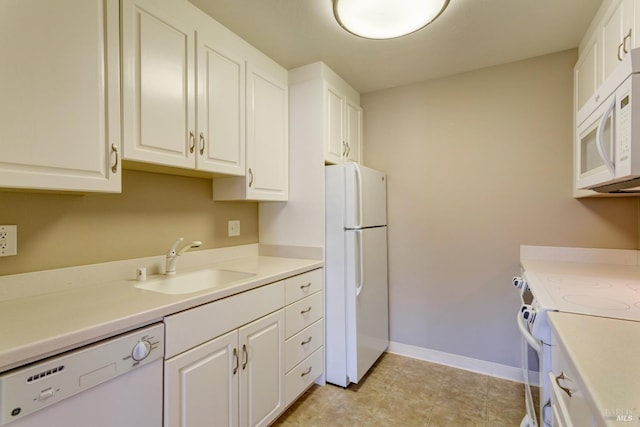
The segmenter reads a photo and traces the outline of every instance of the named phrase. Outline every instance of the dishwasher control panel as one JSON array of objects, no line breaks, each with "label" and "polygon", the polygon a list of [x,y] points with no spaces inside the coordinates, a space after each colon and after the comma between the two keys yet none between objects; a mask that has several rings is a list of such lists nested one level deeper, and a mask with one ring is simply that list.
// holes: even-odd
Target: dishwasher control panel
[{"label": "dishwasher control panel", "polygon": [[160,323],[121,335],[71,351],[0,374],[0,427],[31,413],[104,382],[162,358],[164,354],[164,324]]}]

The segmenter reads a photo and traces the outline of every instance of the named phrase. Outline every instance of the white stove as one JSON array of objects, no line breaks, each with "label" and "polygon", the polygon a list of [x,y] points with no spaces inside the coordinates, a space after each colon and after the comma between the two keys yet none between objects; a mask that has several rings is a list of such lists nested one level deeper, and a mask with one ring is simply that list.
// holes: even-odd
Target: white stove
[{"label": "white stove", "polygon": [[602,278],[572,275],[554,274],[545,274],[526,272],[524,276],[527,286],[533,294],[537,310],[547,310],[628,320],[640,321],[640,280]]},{"label": "white stove", "polygon": [[[527,414],[523,420],[521,426],[533,427],[550,425],[550,402],[548,373],[551,369],[551,359],[552,333],[547,317],[548,312],[555,311],[636,321],[640,321],[640,276],[637,280],[632,276],[622,276],[617,278],[555,273],[543,273],[526,271],[522,279],[514,277],[514,285],[520,289],[523,304],[518,315],[518,325],[523,336],[522,363],[526,389],[526,400]],[[531,349],[535,350],[538,360],[540,395],[540,407],[534,408],[528,371]],[[524,297],[528,290],[531,294],[529,298]]]}]

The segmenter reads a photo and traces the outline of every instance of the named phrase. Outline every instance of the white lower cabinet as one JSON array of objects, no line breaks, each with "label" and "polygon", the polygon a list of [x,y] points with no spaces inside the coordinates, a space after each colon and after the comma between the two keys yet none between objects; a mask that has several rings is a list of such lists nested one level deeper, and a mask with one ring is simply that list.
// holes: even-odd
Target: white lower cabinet
[{"label": "white lower cabinet", "polygon": [[594,426],[598,425],[591,411],[584,394],[582,382],[562,345],[552,346],[552,372],[549,373],[549,378],[553,423],[552,425],[557,427],[586,426]]},{"label": "white lower cabinet", "polygon": [[324,382],[322,375],[324,371],[324,327],[323,314],[324,314],[322,285],[323,281],[323,269],[318,269],[285,280],[285,290],[287,305],[285,309],[286,326],[285,333],[286,338],[285,349],[285,388],[286,392],[285,401],[286,406],[290,405],[315,381]]},{"label": "white lower cabinet", "polygon": [[283,337],[284,313],[280,310],[199,346],[166,361],[165,370],[166,403],[165,410],[165,425],[186,427],[209,426],[264,426],[275,419],[284,407],[284,379],[283,375],[284,355],[284,341]]},{"label": "white lower cabinet", "polygon": [[165,317],[165,382],[164,427],[239,426],[266,426],[273,421],[307,388],[322,376],[324,369],[324,339],[322,269],[318,269]]}]

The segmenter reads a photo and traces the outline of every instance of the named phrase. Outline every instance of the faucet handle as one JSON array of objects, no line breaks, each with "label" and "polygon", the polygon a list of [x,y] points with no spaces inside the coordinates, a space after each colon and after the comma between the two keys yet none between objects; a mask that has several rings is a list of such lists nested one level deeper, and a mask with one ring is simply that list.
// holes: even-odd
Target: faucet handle
[{"label": "faucet handle", "polygon": [[175,256],[176,254],[176,250],[178,245],[183,241],[183,237],[180,237],[174,242],[170,248],[168,254],[167,252],[167,256]]}]

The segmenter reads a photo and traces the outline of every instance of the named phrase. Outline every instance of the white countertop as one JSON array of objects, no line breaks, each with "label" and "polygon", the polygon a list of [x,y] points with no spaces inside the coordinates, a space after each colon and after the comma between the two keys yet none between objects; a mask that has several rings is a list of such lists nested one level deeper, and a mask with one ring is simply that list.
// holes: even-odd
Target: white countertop
[{"label": "white countertop", "polygon": [[[125,262],[69,269],[67,280],[64,269],[10,276],[0,276],[0,356],[0,372],[58,353],[155,322],[161,321],[164,316],[264,285],[323,266],[323,262],[317,260],[258,256],[257,252],[232,250],[230,254],[240,257],[229,259],[229,255],[213,258],[203,266],[203,254],[198,255],[199,266],[189,265],[187,261],[181,260],[184,265],[178,267],[178,272],[204,268],[215,268],[253,273],[252,277],[234,282],[230,285],[182,295],[170,295],[136,288],[135,270],[130,262],[126,267],[130,272],[124,277],[117,278],[118,274],[111,273],[114,264],[120,265]],[[150,273],[157,273],[158,257],[142,260],[153,262]],[[218,254],[225,250],[211,250]]]},{"label": "white countertop", "polygon": [[616,414],[631,415],[636,424],[640,415],[640,322],[556,312],[551,312],[548,316],[557,338],[566,351],[582,381],[583,390],[591,407],[592,413],[602,424],[621,425],[615,419]]}]

